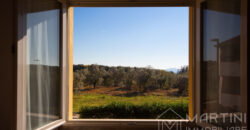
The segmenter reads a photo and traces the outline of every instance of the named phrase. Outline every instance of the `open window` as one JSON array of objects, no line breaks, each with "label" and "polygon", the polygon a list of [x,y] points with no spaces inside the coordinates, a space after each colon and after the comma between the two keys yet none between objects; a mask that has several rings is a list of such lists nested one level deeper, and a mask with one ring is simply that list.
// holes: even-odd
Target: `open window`
[{"label": "open window", "polygon": [[188,114],[189,94],[188,96],[189,65],[189,7],[104,7],[79,7],[74,9],[74,30],[73,71],[74,75],[73,86],[73,119],[152,119],[185,119]]},{"label": "open window", "polygon": [[[66,121],[71,121],[72,117],[73,99],[73,52],[73,6],[78,6],[85,7],[92,6],[96,7],[101,6],[129,6],[137,7],[144,6],[184,6],[189,13],[190,18],[189,19],[189,26],[193,24],[192,22],[193,10],[188,9],[187,7],[192,5],[190,1],[183,2],[182,0],[174,2],[165,1],[157,2],[139,2],[132,3],[128,2],[122,3],[118,2],[96,3],[82,1],[82,2],[71,1],[67,2],[64,1],[50,0],[43,1],[39,0],[35,1],[23,0],[19,0],[18,9],[22,11],[18,17],[19,46],[18,47],[18,95],[17,126],[21,129],[52,129],[62,124]],[[192,49],[192,31],[189,31],[189,49]],[[189,101],[189,113],[192,112],[192,98],[187,98]],[[189,59],[189,77],[192,76],[192,64]],[[189,78],[189,90],[193,90],[191,89],[192,83],[192,78]],[[192,58],[192,51],[189,50],[189,57]],[[191,91],[189,91],[189,95],[193,95]],[[192,30],[192,25],[189,29]]]},{"label": "open window", "polygon": [[[197,118],[207,118],[199,123],[203,124],[217,126],[226,129],[233,126],[240,126],[246,123],[246,105],[247,101],[246,94],[247,96],[246,73],[247,69],[245,65],[247,60],[246,45],[246,38],[245,31],[246,25],[244,24],[245,8],[246,8],[244,0],[237,0],[239,1],[231,0],[226,1],[220,0],[196,0],[198,11],[197,9],[196,32],[196,69],[195,67],[196,74],[195,78],[196,92],[196,108]],[[213,114],[217,116],[212,119],[209,116]],[[229,120],[236,117],[240,120]]]},{"label": "open window", "polygon": [[[18,129],[25,129],[29,130],[36,129],[49,129],[64,122],[64,110],[62,97],[66,94],[63,93],[63,78],[62,74],[66,71],[62,69],[65,61],[62,57],[62,50],[63,46],[62,39],[62,28],[61,24],[62,18],[62,4],[55,0],[45,0],[29,1],[23,0],[18,8],[23,11],[19,18],[19,36],[18,43],[19,41],[18,52],[18,122]],[[28,3],[26,5],[22,3]]]},{"label": "open window", "polygon": [[[192,7],[189,7],[189,9],[187,9],[189,17],[189,19],[185,22],[188,22],[189,29],[188,32],[188,52],[190,53],[186,54],[189,56],[188,63],[189,64],[188,69],[189,67],[188,74],[189,74],[188,77],[189,77],[188,82],[188,108],[188,112],[187,112],[189,117],[192,118],[193,112],[194,111],[193,108],[193,88],[192,90],[193,84],[193,36],[193,15],[194,11]],[[73,92],[76,91],[77,91],[73,86],[73,70],[76,71],[74,70],[78,67],[76,66],[74,66],[76,68],[73,68],[73,34],[72,35],[73,29],[73,21],[71,21],[71,23],[69,25],[69,31],[71,31],[71,33],[69,35],[69,44],[70,48],[69,53],[69,62],[70,66],[68,72],[69,70],[69,78],[71,82],[69,82],[69,90],[68,92],[69,96],[68,101],[69,99],[69,110],[68,117],[70,120],[76,118],[79,118],[79,115],[75,115],[73,114],[75,110],[73,108],[74,100],[73,102],[74,97]],[[90,2],[90,3],[82,1],[83,2],[72,2],[72,5],[79,7],[98,7],[102,6],[107,7],[107,5],[99,5],[99,3],[95,4]],[[128,5],[124,3],[124,5],[120,5],[119,1],[118,3],[114,2],[115,3],[110,2],[115,6],[119,6],[118,7],[122,6],[123,7],[127,5],[128,6],[133,6],[137,7],[138,5],[136,4]],[[187,7],[187,5],[191,6],[192,4],[188,2],[186,4],[182,3],[183,4],[178,4],[173,2],[173,5],[169,5],[171,6],[180,5],[177,7],[184,6],[182,7]],[[82,121],[91,121],[87,119],[82,119],[84,120],[80,120],[74,121],[72,120],[72,123]],[[73,20],[73,12],[71,9],[70,20]],[[91,120],[92,122],[96,122],[101,121],[99,120]],[[78,66],[79,68],[83,67],[84,69],[84,66]],[[155,2],[157,3],[156,6],[160,3]],[[161,2],[162,6],[164,6],[163,2],[162,4]],[[78,108],[81,108],[81,106],[78,106]],[[91,118],[91,115],[87,115],[85,116],[90,116]],[[143,1],[141,4],[143,5]],[[77,103],[79,104],[79,100]],[[186,115],[184,118],[186,119]],[[106,121],[105,120],[101,120],[102,121]],[[84,24],[84,20],[83,23],[81,24]],[[147,6],[146,3],[145,6]],[[107,122],[108,120],[106,119]],[[136,120],[139,121],[141,120]]]},{"label": "open window", "polygon": [[[189,7],[189,42],[188,101],[188,111],[190,119],[199,118],[202,114],[214,112],[217,113],[229,112],[235,114],[247,112],[247,44],[248,40],[247,13],[248,7],[247,0],[177,0],[107,0],[100,1],[96,0],[17,0],[17,19],[17,53],[17,96],[16,100],[17,106],[17,130],[34,129],[52,129],[62,125],[66,122],[70,127],[76,124],[90,124],[94,126],[97,124],[109,123],[112,128],[114,124],[120,128],[123,122],[127,126],[131,124],[141,123],[144,127],[151,123],[156,124],[155,120],[121,120],[117,121],[111,120],[73,120],[73,34],[73,7],[168,7],[172,6],[177,7]],[[215,125],[224,128],[221,122],[213,123],[199,123],[204,126],[209,125]]]}]

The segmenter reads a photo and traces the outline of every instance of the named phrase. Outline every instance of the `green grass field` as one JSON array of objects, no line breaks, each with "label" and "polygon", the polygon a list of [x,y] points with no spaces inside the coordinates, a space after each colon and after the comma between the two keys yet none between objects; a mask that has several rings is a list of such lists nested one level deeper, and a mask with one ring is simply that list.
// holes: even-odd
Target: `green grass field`
[{"label": "green grass field", "polygon": [[[74,113],[78,113],[80,114],[80,118],[154,118],[169,108],[171,108],[177,112],[181,115],[184,116],[187,114],[188,110],[188,97],[178,97],[156,96],[139,96],[129,97],[119,96],[115,96],[100,94],[88,94],[84,94],[74,95],[73,107],[73,111]],[[167,115],[169,116],[164,116],[164,118],[177,118],[176,116],[169,114]]]}]

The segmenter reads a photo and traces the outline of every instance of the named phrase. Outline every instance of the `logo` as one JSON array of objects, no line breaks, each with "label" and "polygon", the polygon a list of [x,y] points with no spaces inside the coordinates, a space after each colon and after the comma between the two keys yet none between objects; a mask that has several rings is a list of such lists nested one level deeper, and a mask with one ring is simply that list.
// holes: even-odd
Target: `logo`
[{"label": "logo", "polygon": [[166,110],[158,116],[157,116],[156,120],[158,121],[158,130],[181,130],[182,126],[180,121],[174,120],[170,119],[172,120],[166,120],[160,119],[166,114],[167,114],[171,113],[175,115],[176,117],[180,117],[179,118],[178,120],[182,120],[185,119],[181,116],[171,108],[169,108]]},{"label": "logo", "polygon": [[[245,130],[248,128],[242,124],[247,124],[246,121],[247,121],[247,117],[246,113],[204,113],[199,116],[195,115],[191,118],[190,118],[187,114],[185,119],[171,108],[168,108],[168,109],[161,113],[156,119],[158,122],[158,130],[199,130],[219,130],[223,129],[228,130]],[[209,125],[201,128],[196,126],[188,125],[186,125],[182,126],[183,120],[184,122],[186,121],[196,123],[206,123],[211,125]],[[179,119],[173,120],[175,119],[166,120],[168,119],[160,119],[166,115],[167,114],[171,114],[178,118]]]}]

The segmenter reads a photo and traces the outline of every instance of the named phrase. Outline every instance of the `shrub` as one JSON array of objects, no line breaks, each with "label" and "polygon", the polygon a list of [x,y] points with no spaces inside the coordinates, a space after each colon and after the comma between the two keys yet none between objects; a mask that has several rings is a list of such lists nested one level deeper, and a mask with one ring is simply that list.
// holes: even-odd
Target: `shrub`
[{"label": "shrub", "polygon": [[[155,119],[164,112],[170,108],[180,115],[181,117],[185,118],[188,113],[188,104],[186,103],[171,103],[167,104],[159,103],[155,102],[151,104],[147,103],[140,105],[135,105],[131,103],[121,102],[113,102],[106,105],[94,106],[87,106],[81,107],[79,112],[80,116],[80,118],[118,118],[122,119],[126,118],[145,119]],[[164,119],[180,119],[180,117],[173,112],[169,111],[168,111],[159,118]]]}]

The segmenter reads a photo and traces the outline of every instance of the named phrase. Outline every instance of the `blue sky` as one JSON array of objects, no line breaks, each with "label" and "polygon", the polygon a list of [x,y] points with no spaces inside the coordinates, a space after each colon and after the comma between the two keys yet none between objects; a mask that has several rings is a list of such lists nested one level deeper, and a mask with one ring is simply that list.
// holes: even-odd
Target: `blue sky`
[{"label": "blue sky", "polygon": [[157,69],[178,68],[188,64],[188,8],[184,7],[127,7],[117,8],[113,7],[107,8],[74,8],[74,41],[73,60],[74,64],[98,64],[112,66],[120,66],[143,67],[150,66]]}]

